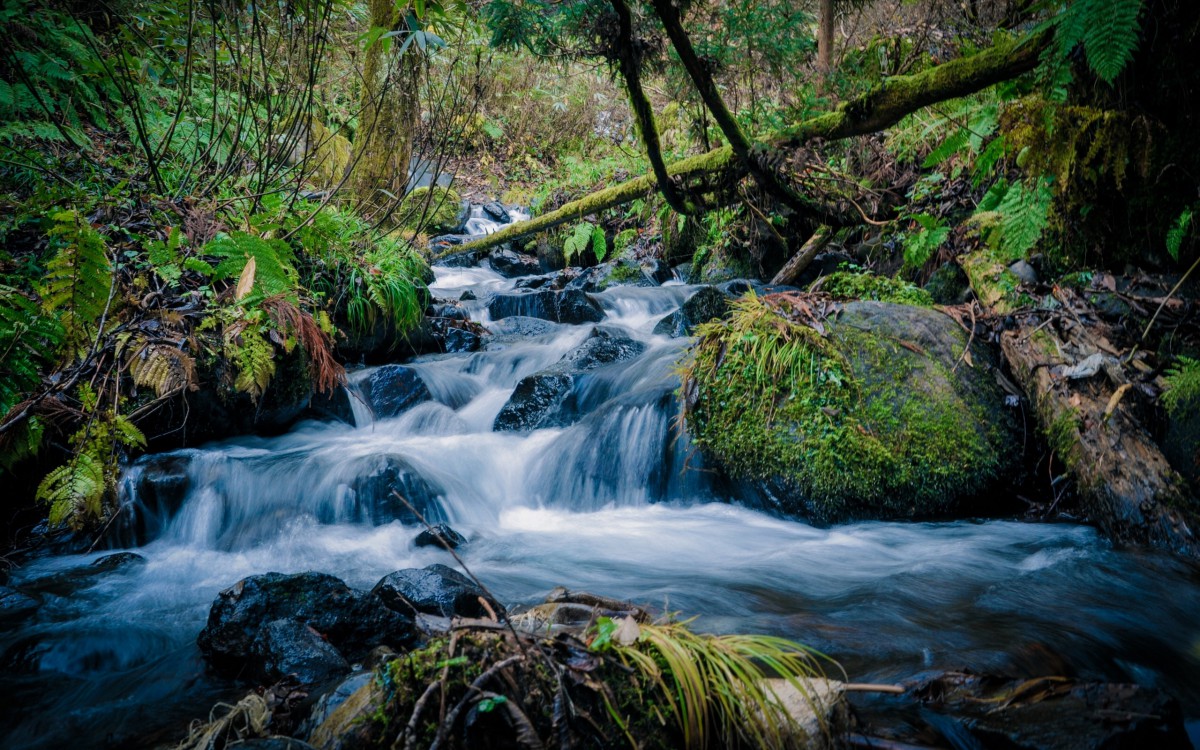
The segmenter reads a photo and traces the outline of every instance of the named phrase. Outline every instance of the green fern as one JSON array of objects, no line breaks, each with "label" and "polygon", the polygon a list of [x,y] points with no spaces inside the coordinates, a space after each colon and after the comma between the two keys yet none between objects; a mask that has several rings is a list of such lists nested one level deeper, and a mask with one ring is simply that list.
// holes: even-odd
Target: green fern
[{"label": "green fern", "polygon": [[1031,185],[1024,183],[1009,184],[998,182],[985,196],[971,220],[981,226],[989,245],[998,253],[1001,260],[1014,261],[1025,257],[1036,246],[1049,222],[1049,212],[1053,196],[1048,178],[1040,178]]},{"label": "green fern", "polygon": [[239,331],[235,328],[226,332],[225,339],[225,356],[235,363],[237,371],[234,382],[234,387],[237,391],[246,393],[255,401],[262,396],[275,373],[275,349],[258,325],[249,325]]},{"label": "green fern", "polygon": [[10,431],[3,441],[3,448],[0,452],[0,468],[8,471],[26,459],[35,456],[39,453],[46,426],[40,419],[35,416],[25,420]]},{"label": "green fern", "polygon": [[112,283],[112,269],[103,237],[85,221],[74,212],[68,211],[53,215],[54,224],[48,234],[59,247],[57,253],[49,262],[40,289],[43,309],[48,313],[59,313],[68,341],[77,344],[86,343],[94,334],[94,328],[109,304],[109,296]]},{"label": "green fern", "polygon": [[603,262],[608,253],[608,246],[603,228],[588,221],[583,221],[574,227],[571,233],[564,242],[563,249],[564,259],[569,262],[581,257],[590,248],[597,261]]},{"label": "green fern", "polygon": [[904,240],[903,250],[904,266],[905,270],[918,270],[926,264],[938,248],[943,244],[950,234],[950,229],[945,219],[922,214],[918,214],[911,217],[921,228],[917,231],[908,233]]},{"label": "green fern", "polygon": [[0,417],[4,416],[40,382],[41,374],[55,359],[64,334],[62,327],[54,318],[43,314],[34,303],[18,290],[0,285]]},{"label": "green fern", "polygon": [[183,272],[182,261],[179,250],[184,240],[184,233],[175,227],[169,227],[166,241],[152,240],[146,242],[145,247],[151,267],[162,280],[173,285],[179,281]]},{"label": "green fern", "polygon": [[203,254],[218,259],[212,278],[216,280],[237,279],[252,256],[256,265],[254,277],[253,293],[243,301],[248,307],[266,297],[282,294],[292,297],[296,294],[299,278],[295,266],[296,260],[293,250],[287,243],[280,240],[268,240],[243,232],[220,234],[203,247]]},{"label": "green fern", "polygon": [[1055,46],[1059,60],[1066,60],[1077,46],[1082,45],[1088,65],[1099,78],[1109,84],[1113,83],[1131,59],[1139,44],[1140,25],[1138,20],[1143,7],[1143,0],[1075,0],[1055,20]]},{"label": "green fern", "polygon": [[1191,231],[1194,217],[1194,209],[1190,207],[1183,210],[1169,229],[1166,236],[1166,245],[1168,252],[1173,260],[1179,261],[1181,248]]},{"label": "green fern", "polygon": [[56,526],[73,519],[83,519],[90,516],[99,517],[102,512],[103,502],[107,487],[103,461],[87,452],[80,452],[67,463],[51,471],[37,487],[36,499],[50,505],[49,524]]},{"label": "green fern", "polygon": [[1163,405],[1172,416],[1181,417],[1189,410],[1200,408],[1200,360],[1185,356],[1180,356],[1172,367],[1166,371],[1165,379],[1167,386],[1161,397]]}]

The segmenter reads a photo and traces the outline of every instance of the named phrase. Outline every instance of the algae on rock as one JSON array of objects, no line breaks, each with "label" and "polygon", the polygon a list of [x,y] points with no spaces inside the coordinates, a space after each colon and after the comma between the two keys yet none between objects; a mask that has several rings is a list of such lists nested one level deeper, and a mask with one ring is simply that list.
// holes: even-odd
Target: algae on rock
[{"label": "algae on rock", "polygon": [[750,295],[735,303],[733,316],[699,327],[692,358],[683,368],[686,419],[695,443],[734,474],[756,480],[782,511],[826,522],[858,518],[926,517],[946,513],[968,499],[986,493],[1000,477],[1011,476],[1020,451],[1015,423],[991,374],[992,355],[976,344],[967,358],[968,338],[951,318],[928,308],[882,302],[852,302],[836,307],[825,298],[786,294],[760,298]]}]

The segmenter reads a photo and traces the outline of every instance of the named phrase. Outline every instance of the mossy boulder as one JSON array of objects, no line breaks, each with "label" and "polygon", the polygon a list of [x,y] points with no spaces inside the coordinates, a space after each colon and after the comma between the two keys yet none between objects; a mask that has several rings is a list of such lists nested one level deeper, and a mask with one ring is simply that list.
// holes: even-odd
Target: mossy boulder
[{"label": "mossy boulder", "polygon": [[823,320],[819,300],[796,295],[748,296],[736,302],[731,317],[699,327],[693,358],[683,371],[688,425],[698,446],[732,473],[756,481],[782,512],[826,523],[851,519],[932,517],[956,511],[976,514],[983,507],[967,501],[985,496],[1017,471],[1021,448],[1017,422],[992,374],[995,356],[976,341],[965,358],[969,340],[957,323],[944,314],[925,307],[861,300],[839,305]]},{"label": "mossy boulder", "polygon": [[399,206],[394,217],[397,226],[427,233],[455,232],[458,228],[461,199],[457,192],[449,188],[439,186],[415,188],[404,197]]}]

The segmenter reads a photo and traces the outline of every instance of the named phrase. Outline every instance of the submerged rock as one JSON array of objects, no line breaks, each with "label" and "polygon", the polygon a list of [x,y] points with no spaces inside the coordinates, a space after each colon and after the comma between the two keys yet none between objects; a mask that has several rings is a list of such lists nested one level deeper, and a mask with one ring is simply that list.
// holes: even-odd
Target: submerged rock
[{"label": "submerged rock", "polygon": [[268,633],[268,626],[280,620],[289,620],[311,628],[344,658],[357,659],[379,644],[405,649],[419,638],[411,617],[387,608],[377,596],[353,590],[338,578],[326,574],[310,572],[295,574],[269,573],[246,578],[220,593],[211,607],[207,623],[197,639],[201,652],[219,672],[267,677],[269,669],[288,662],[284,655],[264,650],[261,642],[296,645],[296,664],[306,659],[312,662],[306,669],[318,670],[318,662],[327,663],[326,656],[319,656],[293,626],[276,626]]},{"label": "submerged rock", "polygon": [[489,614],[480,599],[487,600],[497,615],[503,615],[504,609],[500,604],[490,597],[473,581],[457,571],[442,564],[434,564],[422,569],[406,569],[393,572],[379,581],[371,592],[377,596],[392,610],[409,615],[420,613],[444,616],[481,617]]},{"label": "submerged rock", "polygon": [[1059,676],[1021,681],[976,674],[948,672],[915,687],[913,693],[929,707],[922,710],[921,717],[944,737],[964,737],[953,746],[968,746],[959,742],[974,741],[971,746],[1017,748],[1024,750],[1093,750],[1097,748],[1154,748],[1164,750],[1190,750],[1179,703],[1160,690],[1137,685],[1078,681]]},{"label": "submerged rock", "polygon": [[513,316],[528,316],[565,324],[580,324],[590,322],[599,322],[605,315],[603,310],[596,300],[580,290],[566,290],[559,292],[547,290],[538,290],[533,292],[495,294],[488,301],[487,308],[492,319],[497,320]]},{"label": "submerged rock", "polygon": [[605,365],[634,358],[645,350],[644,344],[615,329],[596,327],[579,347],[567,354],[553,366],[522,379],[496,418],[493,427],[496,431],[533,429],[551,426],[563,426],[574,422],[581,416],[566,403],[578,376]]},{"label": "submerged rock", "polygon": [[370,521],[378,526],[396,520],[406,524],[416,524],[421,522],[421,517],[430,522],[443,520],[442,500],[444,491],[423,476],[403,457],[396,455],[381,455],[370,458],[366,471],[355,480],[351,488]]},{"label": "submerged rock", "polygon": [[40,601],[17,590],[6,586],[0,586],[0,623],[10,623],[22,620],[34,614],[40,606]]},{"label": "submerged rock", "polygon": [[665,335],[675,338],[691,335],[696,326],[714,319],[723,317],[729,310],[729,297],[715,286],[704,286],[688,297],[677,311],[663,318],[653,329],[655,335]]},{"label": "submerged rock", "polygon": [[147,561],[142,555],[131,552],[121,552],[103,556],[94,561],[90,566],[100,572],[109,572],[128,567],[144,565]]},{"label": "submerged rock", "polygon": [[425,547],[430,546],[440,548],[448,547],[452,549],[459,547],[467,542],[466,538],[444,523],[439,523],[419,533],[413,542],[416,547]]},{"label": "submerged rock", "polygon": [[432,400],[432,395],[418,373],[412,368],[401,365],[384,365],[374,372],[361,384],[361,391],[376,417],[381,419],[395,417],[419,403]]},{"label": "submerged rock", "polygon": [[979,513],[981,504],[966,505],[1018,476],[1022,444],[1015,414],[1004,406],[1004,394],[994,377],[995,355],[975,340],[968,349],[968,338],[952,318],[929,308],[881,302],[850,302],[822,321],[812,317],[812,310],[792,309],[787,299],[762,298],[756,307],[738,312],[725,327],[700,342],[685,388],[689,426],[698,445],[734,474],[756,480],[779,510],[823,522],[860,518],[926,517],[957,510]]}]

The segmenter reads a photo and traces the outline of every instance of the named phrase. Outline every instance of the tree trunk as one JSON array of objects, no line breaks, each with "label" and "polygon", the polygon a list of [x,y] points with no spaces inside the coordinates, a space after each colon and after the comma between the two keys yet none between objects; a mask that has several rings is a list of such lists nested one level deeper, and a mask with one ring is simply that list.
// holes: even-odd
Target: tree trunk
[{"label": "tree trunk", "polygon": [[832,58],[834,15],[834,0],[819,0],[817,68],[821,78],[827,77],[832,71]]},{"label": "tree trunk", "polygon": [[829,244],[835,234],[830,227],[822,225],[818,227],[814,233],[794,256],[787,261],[771,280],[771,285],[789,285],[804,272],[821,250]]},{"label": "tree trunk", "polygon": [[[383,40],[378,40],[366,51],[363,72],[363,91],[359,130],[354,141],[353,168],[348,185],[365,215],[376,217],[391,211],[406,191],[413,138],[419,114],[420,57],[414,44],[401,54],[397,51],[404,41],[401,36],[392,38],[392,50],[385,52]],[[396,29],[401,19],[394,0],[369,0],[370,27]]]}]

